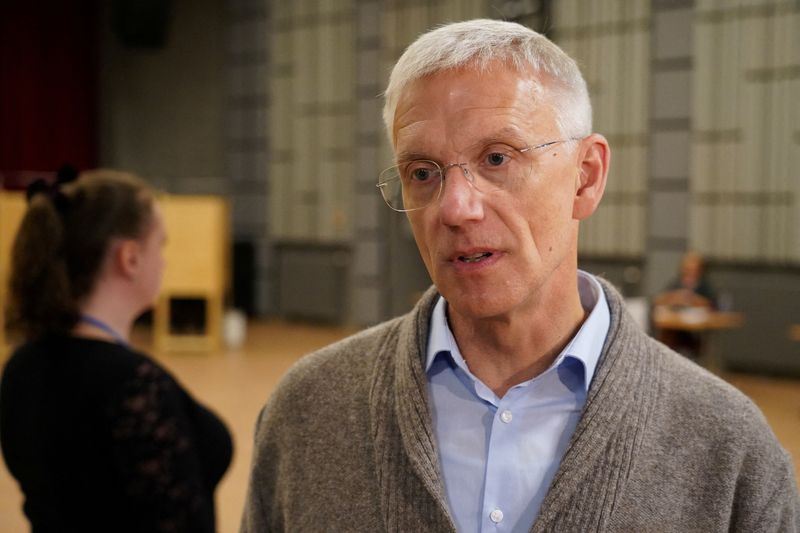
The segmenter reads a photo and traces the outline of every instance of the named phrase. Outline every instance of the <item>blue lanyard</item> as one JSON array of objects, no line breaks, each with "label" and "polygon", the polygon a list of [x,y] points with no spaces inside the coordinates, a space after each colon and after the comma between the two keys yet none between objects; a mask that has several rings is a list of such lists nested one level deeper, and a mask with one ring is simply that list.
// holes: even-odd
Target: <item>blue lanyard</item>
[{"label": "blue lanyard", "polygon": [[128,343],[112,328],[104,322],[88,314],[81,314],[80,320],[97,328],[107,333],[119,344],[125,347],[128,347]]}]

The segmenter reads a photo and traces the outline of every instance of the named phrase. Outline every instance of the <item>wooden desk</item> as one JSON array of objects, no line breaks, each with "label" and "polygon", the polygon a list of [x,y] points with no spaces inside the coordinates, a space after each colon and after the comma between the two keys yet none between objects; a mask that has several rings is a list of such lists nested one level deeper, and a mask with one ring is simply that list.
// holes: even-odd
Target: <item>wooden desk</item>
[{"label": "wooden desk", "polygon": [[789,337],[791,340],[800,342],[800,324],[795,324],[789,327]]},{"label": "wooden desk", "polygon": [[717,331],[734,329],[742,326],[745,319],[744,314],[733,312],[721,312],[703,308],[692,308],[677,310],[665,307],[656,307],[653,312],[653,324],[656,330],[676,331],[694,333],[701,336],[701,349],[698,355],[708,369],[716,373],[720,372],[723,368],[722,360],[714,345],[712,334]]},{"label": "wooden desk", "polygon": [[661,308],[656,308],[653,313],[653,325],[658,329],[673,330],[693,332],[704,332],[738,328],[744,324],[744,314],[735,312],[723,312],[701,309],[673,310]]}]

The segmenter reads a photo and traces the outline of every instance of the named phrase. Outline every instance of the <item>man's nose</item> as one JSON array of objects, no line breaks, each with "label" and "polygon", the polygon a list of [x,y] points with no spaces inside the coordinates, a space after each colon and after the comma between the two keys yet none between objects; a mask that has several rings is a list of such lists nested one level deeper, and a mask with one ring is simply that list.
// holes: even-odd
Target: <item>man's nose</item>
[{"label": "man's nose", "polygon": [[[443,188],[438,207],[442,223],[449,226],[457,226],[469,221],[480,220],[483,216],[483,206],[481,194],[475,186],[475,177],[464,163],[453,163],[442,170]],[[457,167],[461,170],[447,173],[452,167]]]}]

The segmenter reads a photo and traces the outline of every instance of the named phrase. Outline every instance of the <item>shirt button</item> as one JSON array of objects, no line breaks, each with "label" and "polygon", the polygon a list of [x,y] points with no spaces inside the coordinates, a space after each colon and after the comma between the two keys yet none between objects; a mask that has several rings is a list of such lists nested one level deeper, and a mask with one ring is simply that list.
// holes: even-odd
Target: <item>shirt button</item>
[{"label": "shirt button", "polygon": [[501,412],[500,417],[501,421],[507,424],[511,422],[513,418],[511,411],[507,410],[505,410]]},{"label": "shirt button", "polygon": [[502,511],[499,509],[494,509],[490,514],[490,519],[495,523],[499,523],[503,520],[504,516]]}]

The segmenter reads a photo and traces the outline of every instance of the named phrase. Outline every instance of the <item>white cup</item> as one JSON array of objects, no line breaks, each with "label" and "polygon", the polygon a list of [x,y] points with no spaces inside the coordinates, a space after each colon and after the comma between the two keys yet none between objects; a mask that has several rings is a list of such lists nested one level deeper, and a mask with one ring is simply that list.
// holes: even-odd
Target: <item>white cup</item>
[{"label": "white cup", "polygon": [[223,322],[223,335],[225,343],[228,348],[235,349],[241,348],[244,344],[246,339],[247,319],[245,313],[237,309],[230,309],[225,312]]}]

